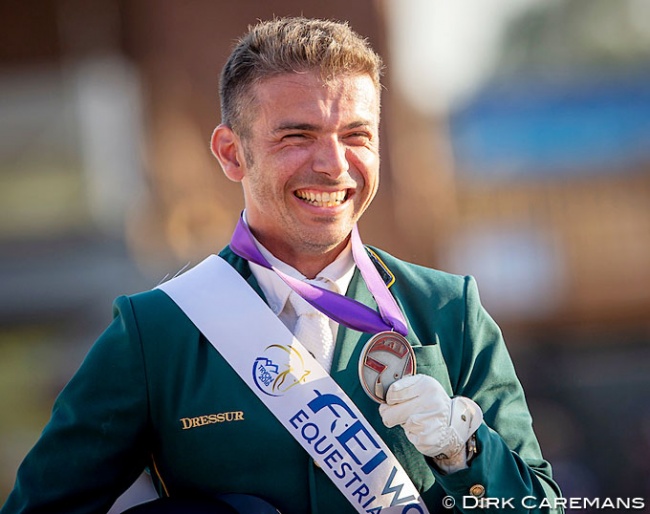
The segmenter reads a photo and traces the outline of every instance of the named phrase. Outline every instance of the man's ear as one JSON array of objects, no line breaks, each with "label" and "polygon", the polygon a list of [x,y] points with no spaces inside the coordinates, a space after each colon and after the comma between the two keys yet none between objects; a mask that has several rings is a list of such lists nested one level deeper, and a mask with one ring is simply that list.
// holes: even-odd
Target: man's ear
[{"label": "man's ear", "polygon": [[229,126],[221,124],[214,129],[211,140],[211,149],[213,154],[219,162],[226,176],[231,180],[236,182],[240,182],[244,175],[244,170],[241,164],[243,153],[241,146],[241,141]]}]

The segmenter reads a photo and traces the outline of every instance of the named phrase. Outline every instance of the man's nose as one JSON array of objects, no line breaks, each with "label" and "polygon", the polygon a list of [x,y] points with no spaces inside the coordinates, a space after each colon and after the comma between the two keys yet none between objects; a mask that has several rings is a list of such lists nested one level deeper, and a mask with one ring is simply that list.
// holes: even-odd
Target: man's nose
[{"label": "man's nose", "polygon": [[347,158],[347,146],[337,139],[334,137],[320,140],[317,144],[312,167],[315,172],[326,174],[334,178],[338,177],[349,170],[349,164]]}]

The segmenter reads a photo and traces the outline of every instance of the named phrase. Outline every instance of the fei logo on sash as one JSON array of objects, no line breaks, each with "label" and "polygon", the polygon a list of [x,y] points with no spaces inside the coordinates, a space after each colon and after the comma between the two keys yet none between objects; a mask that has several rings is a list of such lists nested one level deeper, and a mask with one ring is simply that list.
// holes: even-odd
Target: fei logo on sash
[{"label": "fei logo on sash", "polygon": [[292,346],[275,344],[266,347],[262,356],[258,356],[254,362],[252,372],[255,386],[263,393],[269,396],[278,397],[283,395],[292,387],[304,381],[311,371],[306,369],[304,359],[297,349]]}]

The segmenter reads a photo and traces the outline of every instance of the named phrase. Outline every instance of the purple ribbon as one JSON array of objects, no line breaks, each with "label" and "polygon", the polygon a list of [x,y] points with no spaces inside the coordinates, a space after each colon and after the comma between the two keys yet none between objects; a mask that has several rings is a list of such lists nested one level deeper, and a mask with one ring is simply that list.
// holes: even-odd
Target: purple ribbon
[{"label": "purple ribbon", "polygon": [[274,271],[289,287],[315,308],[339,323],[351,329],[374,334],[384,331],[395,331],[406,337],[408,331],[405,319],[400,309],[364,248],[355,224],[351,234],[352,252],[354,260],[370,292],[377,302],[379,313],[365,305],[355,300],[326,289],[302,281],[286,274],[270,264],[259,250],[248,227],[241,216],[232,236],[230,247],[235,254],[249,261]]}]

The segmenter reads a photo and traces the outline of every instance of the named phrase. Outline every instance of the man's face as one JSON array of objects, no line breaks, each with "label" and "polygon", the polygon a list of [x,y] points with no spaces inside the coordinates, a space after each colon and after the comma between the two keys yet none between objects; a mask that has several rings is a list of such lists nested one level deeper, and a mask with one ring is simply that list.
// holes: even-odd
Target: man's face
[{"label": "man's face", "polygon": [[352,228],[369,205],[377,190],[379,178],[379,97],[372,80],[368,75],[345,75],[325,84],[318,73],[289,73],[266,79],[252,88],[255,99],[246,116],[251,122],[243,144],[242,182],[249,225],[257,238],[276,256],[318,255],[334,250],[345,242]]}]

